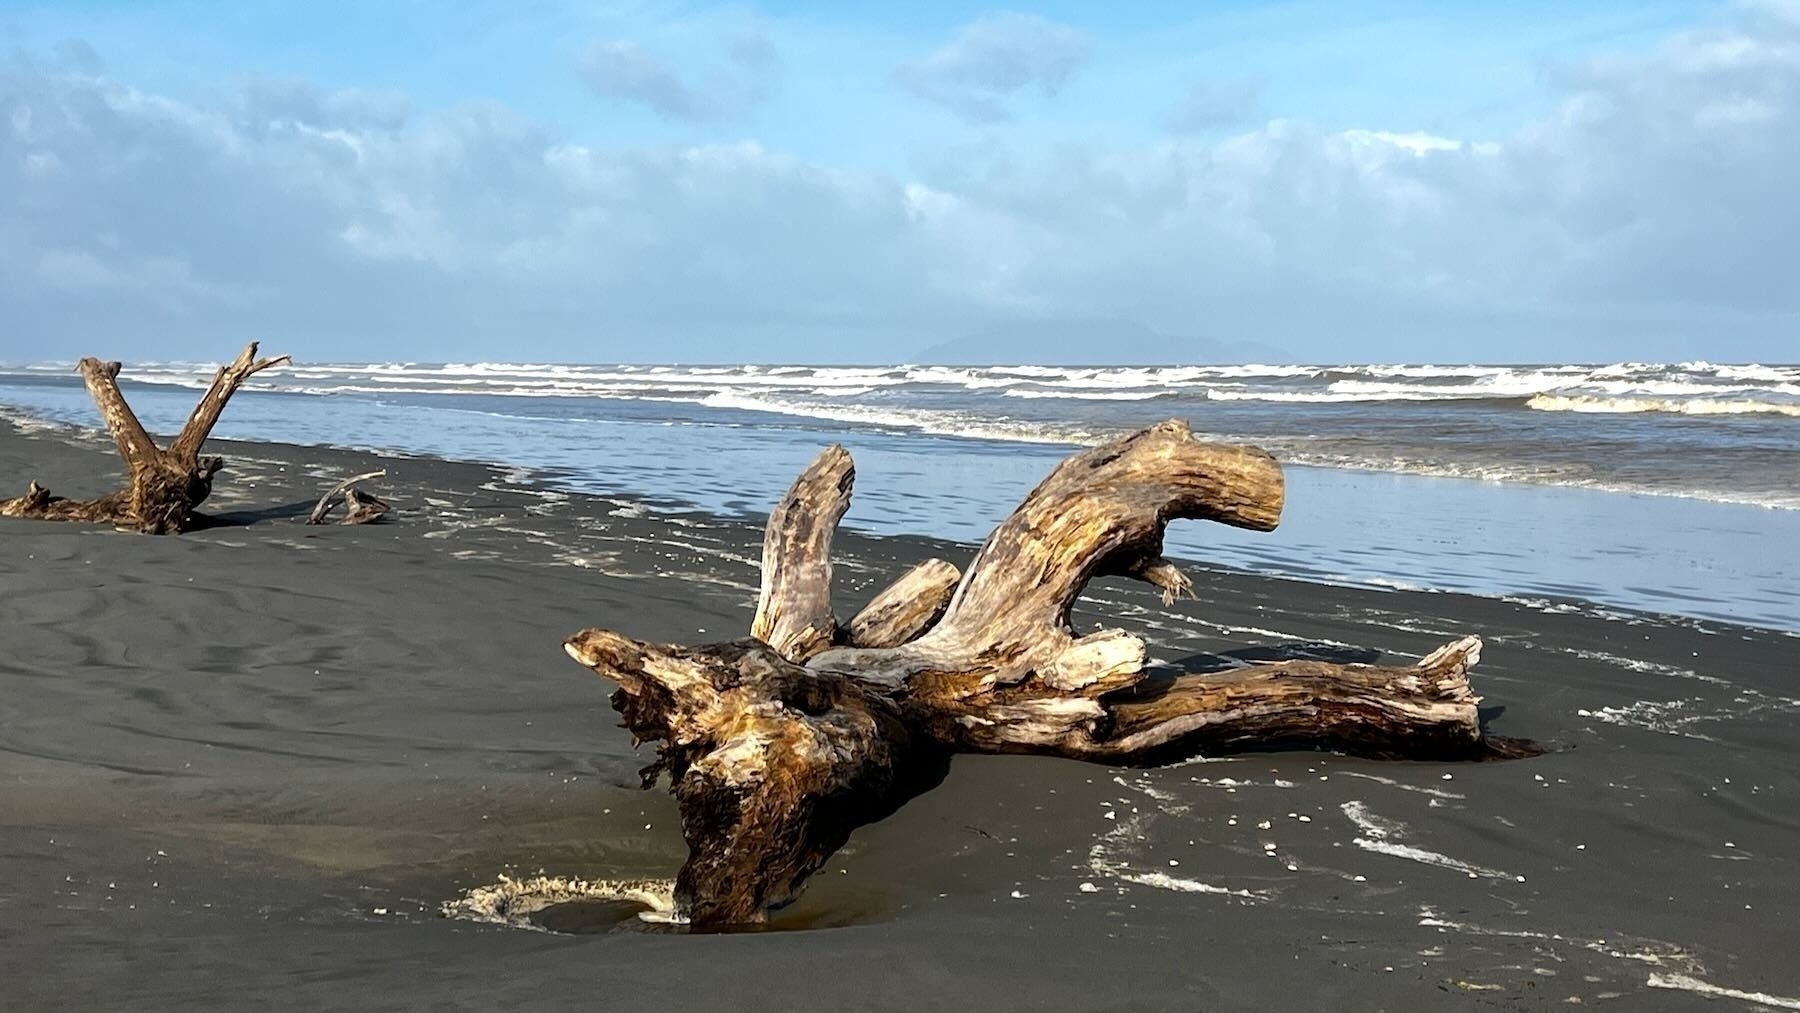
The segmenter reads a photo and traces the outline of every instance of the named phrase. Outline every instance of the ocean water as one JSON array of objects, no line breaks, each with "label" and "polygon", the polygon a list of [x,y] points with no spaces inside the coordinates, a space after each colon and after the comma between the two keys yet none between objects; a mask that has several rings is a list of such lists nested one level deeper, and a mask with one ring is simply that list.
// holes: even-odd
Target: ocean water
[{"label": "ocean water", "polygon": [[[1404,365],[1121,368],[995,367],[607,366],[476,364],[301,365],[260,375],[227,412],[215,436],[348,446],[509,464],[534,481],[577,491],[623,493],[730,514],[765,511],[822,444],[842,441],[859,461],[858,493],[846,524],[873,531],[978,540],[1069,450],[1172,416],[1188,419],[1198,433],[1265,446],[1288,466],[1289,502],[1281,530],[1263,535],[1190,522],[1170,530],[1172,555],[1311,579],[1521,597],[1558,609],[1575,603],[1800,630],[1800,365],[1651,364],[1511,366]],[[78,379],[63,365],[0,369],[0,403],[35,418],[96,427],[99,419]],[[127,368],[126,391],[152,430],[178,429],[213,366],[168,362]]]}]

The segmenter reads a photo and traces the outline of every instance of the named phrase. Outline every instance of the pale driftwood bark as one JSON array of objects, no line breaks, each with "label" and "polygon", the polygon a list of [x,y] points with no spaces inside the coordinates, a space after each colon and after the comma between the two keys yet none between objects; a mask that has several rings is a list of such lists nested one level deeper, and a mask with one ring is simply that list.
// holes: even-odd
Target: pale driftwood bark
[{"label": "pale driftwood bark", "polygon": [[908,571],[872,599],[845,627],[841,641],[850,646],[870,648],[896,647],[918,637],[938,621],[947,607],[961,578],[961,573],[952,563],[939,559],[929,559]]},{"label": "pale driftwood bark", "polygon": [[386,476],[385,470],[379,470],[350,477],[336,484],[318,500],[305,523],[309,525],[323,525],[339,497],[343,498],[346,508],[346,514],[338,523],[344,525],[354,525],[375,522],[389,511],[389,505],[380,499],[357,488],[357,484]]},{"label": "pale driftwood bark", "polygon": [[358,488],[351,488],[345,492],[346,515],[339,523],[345,525],[357,525],[376,522],[388,513],[391,508],[386,502]]},{"label": "pale driftwood bark", "polygon": [[843,447],[834,444],[821,453],[798,478],[770,516],[766,526],[762,570],[764,575],[750,635],[777,648],[783,656],[800,661],[836,644],[870,647],[894,647],[918,636],[942,614],[961,574],[951,563],[933,559],[914,568],[881,593],[846,625],[840,627],[831,607],[833,570],[829,549],[838,524],[850,506],[854,474],[853,459]]},{"label": "pale driftwood bark", "polygon": [[690,853],[676,881],[677,909],[699,928],[753,925],[791,897],[857,826],[879,819],[940,781],[954,752],[1035,753],[1122,764],[1145,764],[1198,754],[1287,747],[1330,749],[1373,757],[1469,759],[1530,754],[1534,747],[1486,737],[1467,676],[1481,645],[1473,636],[1446,645],[1414,666],[1394,667],[1291,661],[1219,673],[1150,679],[1143,640],[1119,629],[1077,637],[1069,627],[1069,611],[1091,577],[1112,573],[1144,580],[1171,597],[1192,589],[1186,577],[1162,556],[1163,531],[1172,518],[1203,518],[1263,531],[1276,526],[1284,499],[1280,468],[1259,449],[1198,443],[1184,422],[1170,421],[1067,459],[994,531],[944,602],[955,568],[934,560],[901,578],[842,631],[831,616],[828,550],[832,530],[848,504],[853,468],[842,448],[829,448],[797,481],[765,531],[763,591],[751,640],[696,647],[648,644],[605,630],[583,630],[564,643],[572,658],[619,685],[612,702],[635,737],[660,742],[658,761],[645,770],[646,787],[664,770],[671,775]]},{"label": "pale driftwood bark", "polygon": [[751,625],[751,635],[799,661],[831,645],[838,632],[830,601],[832,577],[830,545],[837,526],[849,506],[854,467],[849,452],[833,444],[804,471],[771,514],[766,528],[761,592]]},{"label": "pale driftwood bark", "polygon": [[1280,516],[1285,491],[1279,465],[1261,449],[1196,442],[1185,423],[1169,422],[1076,455],[1060,464],[989,537],[967,570],[942,619],[917,641],[881,652],[840,649],[819,654],[814,667],[899,687],[920,673],[933,673],[945,696],[987,693],[1019,683],[1034,672],[1066,689],[1079,682],[1102,692],[1129,684],[1108,675],[1133,676],[1142,664],[1142,641],[1112,630],[1076,639],[1067,620],[1076,597],[1092,577],[1111,574],[1142,578],[1168,593],[1189,588],[1187,578],[1161,556],[1164,528],[1174,518],[1204,518],[1255,530],[1273,530]]},{"label": "pale driftwood bark", "polygon": [[229,400],[249,377],[263,370],[292,361],[287,355],[263,359],[257,359],[258,343],[252,342],[246,346],[232,363],[220,367],[183,428],[169,447],[167,454],[173,459],[183,461],[196,459],[203,444],[216,424]]},{"label": "pale driftwood bark", "polygon": [[230,398],[251,375],[289,360],[287,356],[257,359],[257,344],[252,342],[231,363],[220,368],[190,418],[167,449],[158,449],[116,385],[121,363],[85,358],[77,366],[127,467],[130,479],[126,488],[95,500],[77,501],[53,496],[32,481],[25,496],[0,502],[0,516],[110,524],[148,533],[165,534],[189,530],[203,520],[194,509],[210,495],[213,477],[224,465],[219,457],[200,457],[200,450]]}]

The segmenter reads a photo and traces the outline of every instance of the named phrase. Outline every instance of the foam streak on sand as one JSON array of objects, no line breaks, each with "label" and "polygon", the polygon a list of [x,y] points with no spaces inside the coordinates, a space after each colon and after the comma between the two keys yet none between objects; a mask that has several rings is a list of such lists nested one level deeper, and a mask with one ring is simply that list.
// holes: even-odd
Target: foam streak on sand
[{"label": "foam streak on sand", "polygon": [[1372,781],[1401,790],[1427,795],[1440,800],[1465,800],[1465,795],[1428,785],[1415,785],[1391,778],[1360,771],[1341,771],[1341,775]]},{"label": "foam streak on sand", "polygon": [[1620,656],[1612,653],[1592,650],[1572,649],[1566,652],[1580,658],[1608,663],[1628,670],[1687,680],[1702,682],[1724,687],[1729,687],[1733,685],[1729,680],[1720,677],[1698,673],[1690,669]]},{"label": "foam streak on sand", "polygon": [[1214,894],[1254,901],[1264,899],[1262,895],[1248,890],[1223,888],[1188,878],[1170,876],[1159,872],[1141,873],[1122,870],[1110,873],[1118,878],[1129,882],[1177,892]]},{"label": "foam streak on sand", "polygon": [[1488,878],[1523,882],[1524,877],[1503,871],[1472,864],[1440,853],[1397,842],[1404,834],[1403,824],[1374,815],[1361,800],[1342,803],[1340,810],[1364,835],[1353,839],[1352,844],[1364,850],[1463,873],[1472,878]]},{"label": "foam streak on sand", "polygon": [[1142,835],[1147,820],[1140,814],[1119,821],[1089,848],[1088,869],[1096,875],[1169,891],[1224,896],[1250,901],[1267,900],[1267,895],[1260,892],[1222,887],[1192,879],[1172,876],[1161,872],[1142,872],[1132,869],[1121,856],[1130,843]]},{"label": "foam streak on sand", "polygon": [[1736,689],[1727,701],[1692,698],[1664,701],[1642,700],[1625,705],[1576,710],[1578,716],[1621,726],[1632,727],[1711,742],[1716,741],[1715,737],[1691,731],[1692,726],[1703,722],[1717,724],[1744,719],[1753,715],[1786,715],[1800,712],[1800,699],[1762,693],[1753,689]]},{"label": "foam streak on sand", "polygon": [[1493,928],[1444,918],[1429,906],[1420,910],[1417,925],[1465,935],[1573,944],[1589,951],[1618,960],[1661,967],[1675,967],[1685,972],[1700,970],[1700,962],[1691,952],[1673,945],[1653,940],[1631,939],[1628,945],[1622,945],[1620,940],[1600,938],[1578,938],[1541,930]]},{"label": "foam streak on sand", "polygon": [[1673,969],[1651,973],[1644,982],[1648,988],[1686,991],[1712,998],[1726,998],[1773,1008],[1800,1010],[1800,998],[1716,985],[1696,977],[1694,973],[1702,970],[1699,960],[1689,951],[1664,943],[1636,939],[1632,945],[1621,945],[1619,940],[1575,938],[1556,933],[1535,930],[1491,928],[1443,918],[1427,907],[1421,911],[1418,925],[1458,934],[1573,944],[1589,951],[1619,960]]},{"label": "foam streak on sand", "polygon": [[1688,737],[1704,741],[1716,741],[1712,737],[1687,730],[1687,725],[1724,716],[1694,711],[1695,705],[1705,703],[1698,698],[1666,701],[1638,701],[1628,705],[1576,710],[1579,716],[1617,725]]},{"label": "foam streak on sand", "polygon": [[1780,996],[1758,991],[1749,991],[1715,985],[1687,975],[1652,973],[1646,983],[1649,987],[1663,989],[1683,990],[1711,997],[1730,998],[1762,1006],[1793,1010],[1800,1010],[1800,998]]}]

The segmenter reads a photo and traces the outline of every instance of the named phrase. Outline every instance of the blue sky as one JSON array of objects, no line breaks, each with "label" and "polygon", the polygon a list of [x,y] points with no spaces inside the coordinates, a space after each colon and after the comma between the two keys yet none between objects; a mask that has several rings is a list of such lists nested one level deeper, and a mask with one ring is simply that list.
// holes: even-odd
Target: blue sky
[{"label": "blue sky", "polygon": [[[392,2],[94,2],[6,3],[0,24],[13,46],[53,58],[58,44],[75,38],[92,47],[110,77],[157,92],[203,101],[231,82],[267,78],[303,81],[320,88],[386,91],[427,109],[478,100],[501,102],[584,142],[658,144],[755,139],[769,147],[835,165],[903,170],[932,151],[980,139],[994,124],[972,128],[919,101],[896,82],[893,70],[946,44],[967,24],[1004,10],[935,2],[849,11],[834,3],[743,6],[521,2],[412,3]],[[1086,36],[1089,54],[1052,101],[1021,100],[1004,132],[1013,140],[1123,143],[1156,138],[1194,85],[1250,86],[1255,115],[1308,120],[1329,127],[1454,132],[1512,127],[1551,101],[1544,79],[1558,65],[1596,53],[1645,48],[1706,16],[1707,3],[1527,0],[1518,4],[1352,3],[1317,2],[1105,5],[1062,3],[1020,10]],[[781,55],[779,86],[742,115],[695,123],[669,119],[642,105],[597,99],[579,72],[585,51],[596,42],[629,40],[674,73],[696,82],[728,68],[730,43],[748,34],[767,38]]]},{"label": "blue sky", "polygon": [[891,361],[967,332],[1078,320],[1129,322],[1169,338],[1260,342],[1304,359],[1800,359],[1800,209],[1785,178],[1800,146],[1800,10],[1788,3],[1236,3],[974,7],[933,2],[851,13],[844,5],[497,2],[8,2],[0,3],[0,358],[211,356],[244,337],[262,337],[310,358]]}]

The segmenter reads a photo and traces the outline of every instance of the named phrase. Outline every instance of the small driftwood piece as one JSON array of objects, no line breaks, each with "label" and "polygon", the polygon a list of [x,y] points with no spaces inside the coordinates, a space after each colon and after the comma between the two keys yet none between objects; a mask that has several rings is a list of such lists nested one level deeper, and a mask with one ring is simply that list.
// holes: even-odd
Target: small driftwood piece
[{"label": "small driftwood piece", "polygon": [[379,470],[350,477],[340,482],[325,493],[318,501],[305,522],[309,525],[322,525],[335,506],[337,499],[341,496],[346,508],[346,515],[337,522],[342,525],[355,525],[376,522],[391,509],[386,502],[355,487],[360,483],[386,476],[385,470]]},{"label": "small driftwood piece", "polygon": [[830,601],[830,539],[849,502],[854,467],[843,448],[830,447],[803,473],[771,516],[765,536],[762,590],[749,639],[702,646],[651,644],[597,628],[577,633],[564,643],[571,657],[619,686],[611,701],[636,739],[658,741],[660,758],[643,772],[646,788],[670,773],[689,853],[674,886],[677,913],[702,930],[755,925],[788,901],[857,827],[878,820],[940,782],[954,753],[1034,753],[1133,766],[1243,750],[1310,747],[1380,758],[1465,760],[1533,754],[1535,746],[1485,736],[1466,672],[1479,659],[1480,640],[1465,636],[1408,667],[1285,661],[1224,672],[1153,678],[1145,672],[1146,646],[1138,636],[1116,628],[1078,636],[1069,625],[1070,610],[1091,577],[1114,574],[1146,581],[1171,598],[1192,591],[1187,577],[1161,555],[1167,522],[1194,517],[1259,531],[1276,527],[1285,495],[1280,467],[1261,449],[1198,442],[1184,422],[1170,421],[1075,455],[1059,465],[989,537],[965,572],[933,560],[902,576],[846,626],[835,621]]},{"label": "small driftwood piece", "polygon": [[133,412],[116,383],[122,364],[84,357],[77,366],[126,465],[129,477],[127,487],[95,500],[72,500],[55,496],[33,481],[24,496],[0,502],[0,516],[34,519],[113,524],[118,527],[153,534],[176,534],[203,525],[207,519],[194,509],[210,495],[213,477],[224,465],[221,457],[201,457],[199,452],[233,394],[255,373],[291,361],[287,355],[257,359],[258,344],[252,341],[231,364],[221,366],[179,434],[166,449],[157,446]]}]

